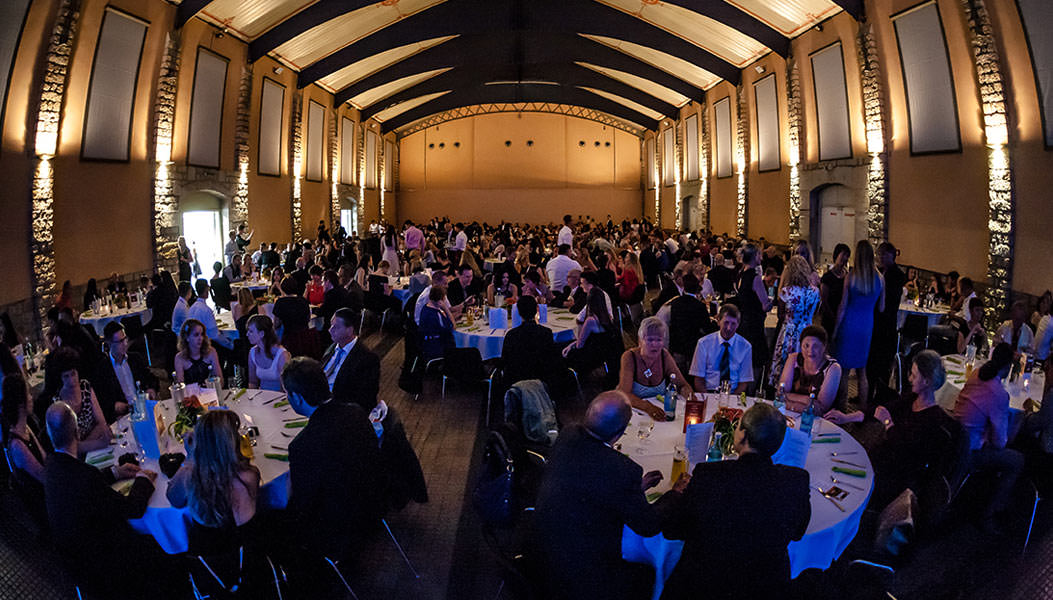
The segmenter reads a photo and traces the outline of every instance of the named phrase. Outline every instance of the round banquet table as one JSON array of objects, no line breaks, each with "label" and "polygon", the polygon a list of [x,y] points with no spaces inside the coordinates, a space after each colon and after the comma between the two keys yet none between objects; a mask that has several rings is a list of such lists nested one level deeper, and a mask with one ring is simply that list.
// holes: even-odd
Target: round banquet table
[{"label": "round banquet table", "polygon": [[[284,508],[288,501],[288,462],[264,457],[265,453],[288,454],[287,448],[292,438],[299,432],[300,428],[285,428],[285,421],[299,417],[289,406],[276,407],[285,397],[285,393],[259,390],[248,390],[237,400],[226,400],[225,405],[239,415],[242,426],[255,425],[260,431],[251,462],[260,470],[261,484],[258,500],[259,508]],[[171,506],[166,496],[169,478],[161,473],[156,459],[147,458],[141,466],[158,472],[154,491],[143,517],[129,521],[135,531],[153,536],[164,551],[170,554],[186,552],[188,544],[187,529],[191,519],[188,508],[177,509]],[[114,459],[126,452],[136,452],[137,446],[132,430],[128,427],[128,416],[124,416],[113,425],[118,445],[96,452],[101,454],[112,450]],[[175,404],[171,399],[156,403],[167,425],[174,420],[176,413]],[[176,440],[163,435],[160,444],[161,450],[171,452],[184,452],[182,445]],[[219,397],[221,401],[231,396],[233,390],[223,390]],[[104,468],[112,464],[112,459],[108,462],[92,463],[95,467]],[[119,446],[122,437],[128,442],[128,449]],[[90,462],[94,453],[85,458]]]},{"label": "round banquet table", "polygon": [[[811,517],[805,536],[788,546],[792,578],[809,568],[826,569],[839,557],[855,536],[873,486],[873,470],[867,454],[858,442],[836,425],[822,419],[816,419],[817,434],[840,434],[840,442],[813,444],[808,447],[804,467],[810,475],[812,485],[824,488],[833,485],[829,476],[834,475],[849,485],[838,485],[849,494],[839,502],[845,510],[841,512],[831,501],[813,489],[811,493]],[[641,443],[636,434],[638,423],[651,418],[634,409],[631,422],[620,442],[621,451],[643,467],[644,472],[660,470],[664,480],[652,491],[664,492],[670,488],[674,445],[683,443],[684,401],[679,401],[677,408],[677,418],[670,422],[656,422],[644,450],[644,454],[640,454]],[[662,533],[645,539],[626,526],[623,531],[622,550],[624,560],[654,565],[656,575],[653,599],[658,600],[668,578],[680,557],[684,541],[666,539]],[[783,445],[773,458],[776,463],[791,464],[800,460],[800,455],[794,460],[791,440],[807,443],[803,435],[795,430],[788,430]],[[845,460],[865,467],[866,477],[859,477],[832,473],[833,466],[853,467],[832,462],[831,452],[840,452]],[[718,409],[717,394],[707,395],[704,420],[708,421]],[[784,411],[799,423],[799,414]],[[740,408],[737,398],[731,398],[731,406]],[[747,406],[751,406],[757,399],[747,398]],[[696,463],[689,463],[688,472],[693,471]]]},{"label": "round banquet table", "polygon": [[144,305],[136,305],[129,308],[123,308],[103,314],[98,314],[91,310],[87,310],[81,313],[79,320],[82,325],[91,325],[101,337],[103,330],[108,323],[112,321],[119,321],[124,318],[139,315],[143,325],[149,322],[152,316],[152,311]]},{"label": "round banquet table", "polygon": [[[1040,405],[1045,382],[1045,374],[1039,370],[1030,374],[1030,381],[1026,383],[1022,376],[1012,381],[1004,380],[1003,385],[1009,394],[1009,421],[1008,425],[1009,439],[1013,439],[1019,430],[1024,412],[1024,403],[1030,398]],[[965,366],[966,360],[963,355],[946,355],[942,359],[946,374],[946,382],[935,393],[936,402],[948,412],[953,414],[957,398],[965,383]],[[974,363],[974,369],[978,369],[986,361],[978,357]]]},{"label": "round banquet table", "polygon": [[940,319],[948,312],[949,307],[942,306],[938,305],[932,308],[923,308],[911,301],[905,301],[900,303],[897,315],[897,329],[901,329],[904,325],[907,314],[916,314],[924,316],[928,322],[928,328],[931,328],[939,323]]},{"label": "round banquet table", "polygon": [[404,286],[394,287],[391,291],[391,295],[399,300],[402,305],[405,305],[410,296],[410,292],[408,284]]},{"label": "round banquet table", "polygon": [[[491,328],[485,320],[477,320],[470,326],[466,325],[462,317],[461,323],[455,328],[453,335],[457,348],[469,348],[473,347],[479,350],[483,360],[487,360],[500,357],[502,352],[504,338],[509,328]],[[575,317],[569,310],[564,309],[548,308],[547,322],[541,324],[553,330],[554,341],[558,343],[568,343],[574,340],[576,324]],[[511,325],[510,318],[507,324]]]},{"label": "round banquet table", "polygon": [[239,281],[230,283],[230,287],[235,291],[240,288],[245,288],[251,291],[263,291],[269,288],[270,284],[267,280],[255,279],[244,280],[245,279]]}]

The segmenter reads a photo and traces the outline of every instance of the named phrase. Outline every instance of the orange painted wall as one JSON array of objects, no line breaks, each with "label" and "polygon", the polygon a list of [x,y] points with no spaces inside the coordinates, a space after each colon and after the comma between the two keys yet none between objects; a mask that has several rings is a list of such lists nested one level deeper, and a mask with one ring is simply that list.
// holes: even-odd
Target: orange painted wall
[{"label": "orange painted wall", "polygon": [[[768,241],[784,243],[789,242],[789,211],[788,192],[790,180],[787,164],[789,144],[786,93],[786,72],[785,61],[775,53],[770,53],[742,71],[750,128],[750,155],[748,161],[748,194],[747,231],[750,238],[764,237]],[[780,169],[760,172],[758,153],[756,95],[754,89],[754,82],[773,75],[775,79],[779,129]],[[765,73],[757,73],[756,66],[764,67]]]},{"label": "orange painted wall", "polygon": [[[293,95],[296,89],[296,73],[284,67],[281,74],[274,73],[274,68],[280,64],[267,56],[254,63],[253,72],[252,99],[250,106],[249,137],[250,144],[248,180],[249,190],[249,226],[254,231],[253,248],[259,242],[283,242],[289,240],[291,233],[291,223],[289,199],[291,194],[290,167],[289,163],[290,125]],[[259,133],[261,101],[264,77],[285,86],[282,123],[281,176],[259,175]]]},{"label": "orange painted wall", "polygon": [[[737,130],[736,119],[737,95],[735,87],[724,80],[706,92],[706,111],[709,122],[710,140],[710,230],[717,234],[727,233],[734,234],[737,226],[737,208],[738,196],[736,175],[717,178],[717,152],[716,148],[717,140],[715,112],[712,105],[725,98],[730,98],[731,108],[732,148],[733,156],[736,149]],[[733,159],[733,172],[735,167]]]}]

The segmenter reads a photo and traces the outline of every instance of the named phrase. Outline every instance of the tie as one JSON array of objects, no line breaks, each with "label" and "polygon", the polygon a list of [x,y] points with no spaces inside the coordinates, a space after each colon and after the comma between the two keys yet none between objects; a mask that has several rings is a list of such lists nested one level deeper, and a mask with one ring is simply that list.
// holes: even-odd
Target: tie
[{"label": "tie", "polygon": [[331,380],[337,368],[340,363],[343,352],[343,349],[338,347],[335,352],[333,358],[330,362],[325,372],[327,380]]},{"label": "tie", "polygon": [[718,366],[720,374],[720,381],[730,381],[730,343],[726,341],[722,343],[723,349]]}]

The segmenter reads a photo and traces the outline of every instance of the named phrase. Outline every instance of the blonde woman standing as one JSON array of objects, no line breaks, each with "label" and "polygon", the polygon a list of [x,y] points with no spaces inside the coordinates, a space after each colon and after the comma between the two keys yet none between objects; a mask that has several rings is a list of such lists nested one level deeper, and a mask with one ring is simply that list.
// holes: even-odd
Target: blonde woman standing
[{"label": "blonde woman standing", "polygon": [[769,381],[773,385],[778,381],[783,371],[783,367],[789,355],[799,350],[801,332],[811,324],[818,305],[820,296],[818,288],[810,282],[812,270],[806,259],[799,255],[794,255],[784,268],[781,279],[778,294],[785,307],[785,318],[776,341]]}]

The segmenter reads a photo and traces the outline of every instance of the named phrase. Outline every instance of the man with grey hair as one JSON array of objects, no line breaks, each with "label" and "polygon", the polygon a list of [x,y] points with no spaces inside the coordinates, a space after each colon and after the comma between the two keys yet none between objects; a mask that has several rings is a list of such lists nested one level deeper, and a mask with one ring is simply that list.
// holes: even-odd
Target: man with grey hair
[{"label": "man with grey hair", "polygon": [[672,491],[653,505],[647,503],[645,491],[661,482],[662,476],[657,470],[644,474],[642,467],[613,448],[628,426],[632,413],[627,397],[619,390],[600,393],[588,406],[584,423],[564,428],[553,448],[539,493],[533,520],[533,545],[551,597],[563,599],[597,598],[612,599],[631,597],[638,582],[633,575],[635,565],[622,560],[621,543],[623,527],[627,525],[641,536],[655,536],[660,529],[660,511],[671,504],[666,500],[679,496],[689,478],[679,480]]},{"label": "man with grey hair", "polygon": [[679,562],[667,581],[663,598],[697,598],[700,583],[704,581],[706,598],[719,599],[746,598],[783,598],[790,579],[788,544],[803,537],[811,516],[809,473],[801,468],[772,464],[771,457],[781,446],[786,430],[785,417],[770,404],[758,403],[746,411],[734,432],[734,447],[739,455],[739,460],[699,463],[680,501],[667,520],[663,532],[669,538],[686,540]]}]

